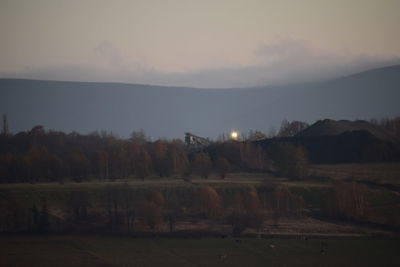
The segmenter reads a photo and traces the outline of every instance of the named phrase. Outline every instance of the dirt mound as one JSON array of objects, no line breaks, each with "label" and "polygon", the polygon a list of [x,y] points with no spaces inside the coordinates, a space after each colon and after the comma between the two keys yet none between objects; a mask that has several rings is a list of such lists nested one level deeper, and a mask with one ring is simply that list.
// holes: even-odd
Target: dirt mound
[{"label": "dirt mound", "polygon": [[391,134],[384,129],[378,126],[372,124],[366,121],[359,120],[355,121],[341,120],[335,121],[337,120],[324,119],[326,120],[320,120],[315,123],[297,134],[296,137],[306,137],[329,136],[333,136],[340,135],[346,132],[366,131],[372,135],[376,138],[384,141],[395,142],[399,141]]}]

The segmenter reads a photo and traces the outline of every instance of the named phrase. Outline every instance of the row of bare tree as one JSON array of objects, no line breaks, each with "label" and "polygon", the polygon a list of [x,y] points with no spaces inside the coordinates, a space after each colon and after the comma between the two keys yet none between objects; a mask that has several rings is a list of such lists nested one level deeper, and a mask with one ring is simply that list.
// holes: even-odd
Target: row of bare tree
[{"label": "row of bare tree", "polygon": [[230,141],[216,142],[204,150],[193,153],[189,153],[181,140],[163,140],[149,141],[142,132],[134,133],[130,139],[121,139],[105,133],[99,134],[82,135],[74,133],[68,134],[61,132],[47,131],[41,126],[36,126],[32,130],[14,135],[9,134],[0,136],[0,183],[52,181],[62,182],[66,180],[85,181],[96,179],[138,178],[143,179],[150,176],[169,177],[182,177],[186,178],[193,174],[206,178],[213,172],[224,178],[229,172],[246,171],[270,171],[275,168],[278,174],[301,178],[306,176],[307,162],[307,154],[304,149],[290,144],[280,146],[272,155],[253,142],[236,142]]},{"label": "row of bare tree", "polygon": [[178,190],[160,191],[143,189],[138,191],[126,184],[116,184],[106,186],[97,192],[81,190],[77,191],[65,192],[65,196],[56,204],[53,199],[43,197],[31,203],[11,194],[6,198],[0,200],[0,211],[2,215],[0,221],[0,232],[17,231],[57,231],[64,230],[87,231],[92,230],[118,232],[141,232],[156,231],[173,232],[177,230],[184,230],[179,225],[200,222],[211,224],[230,224],[234,233],[239,233],[248,228],[262,229],[266,218],[270,217],[276,220],[283,216],[300,216],[305,206],[302,197],[294,194],[283,184],[270,183],[258,188],[250,186],[238,188],[231,192],[220,190],[210,186],[191,187],[186,188],[182,191]]}]

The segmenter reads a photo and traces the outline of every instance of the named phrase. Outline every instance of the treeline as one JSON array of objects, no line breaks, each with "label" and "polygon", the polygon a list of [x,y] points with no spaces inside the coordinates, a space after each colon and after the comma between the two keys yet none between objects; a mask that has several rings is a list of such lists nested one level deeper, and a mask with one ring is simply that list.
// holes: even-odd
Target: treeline
[{"label": "treeline", "polygon": [[221,229],[225,229],[224,233],[237,235],[247,230],[265,232],[267,225],[279,225],[281,219],[286,218],[296,219],[311,212],[314,215],[337,220],[348,220],[356,222],[366,222],[395,227],[399,226],[400,218],[398,213],[375,207],[369,200],[371,192],[363,185],[353,182],[335,182],[332,187],[322,188],[318,194],[307,189],[289,188],[284,184],[270,180],[256,187],[248,185],[238,185],[234,187],[219,187],[188,185],[184,187],[168,187],[162,188],[136,187],[126,183],[110,183],[96,187],[76,188],[72,190],[60,190],[57,194],[40,192],[19,192],[1,191],[0,199],[0,232],[63,232],[134,233],[152,233],[156,232],[190,234],[203,231],[207,232],[218,231],[221,235]]},{"label": "treeline", "polygon": [[[130,139],[121,139],[107,133],[94,133],[87,135],[72,133],[68,134],[56,131],[46,131],[43,126],[37,126],[28,131],[12,135],[8,128],[6,116],[4,116],[0,137],[0,183],[33,182],[60,182],[73,180],[77,182],[102,179],[113,180],[120,178],[134,178],[145,179],[150,176],[169,177],[181,177],[188,180],[192,174],[206,178],[213,172],[223,178],[230,172],[263,172],[268,171],[287,178],[301,179],[308,176],[309,160],[316,163],[363,162],[398,160],[400,146],[371,139],[370,135],[358,132],[338,136],[318,137],[305,139],[290,137],[305,128],[308,124],[298,121],[283,121],[277,138],[258,140],[263,134],[257,131],[249,133],[248,140],[237,142],[229,140],[214,142],[209,146],[200,150],[189,150],[181,140],[162,140],[150,141],[143,132],[134,132]],[[399,136],[400,118],[371,121],[383,127],[395,135]]]},{"label": "treeline", "polygon": [[[107,133],[83,135],[72,133],[68,134],[55,131],[47,131],[41,126],[36,126],[32,130],[14,135],[4,134],[0,136],[0,183],[29,182],[61,182],[69,180],[77,182],[102,179],[135,178],[145,179],[150,176],[189,178],[192,174],[206,178],[212,173],[216,173],[223,179],[229,172],[246,171],[266,171],[271,170],[273,163],[270,156],[258,145],[252,142],[235,142],[231,141],[217,142],[202,150],[191,151],[181,140],[162,140],[150,141],[143,132],[134,133],[130,139],[121,139]],[[290,153],[285,153],[292,157]]]},{"label": "treeline", "polygon": [[198,225],[188,232],[195,232],[201,230],[201,225],[222,225],[229,226],[233,234],[239,234],[248,229],[262,230],[266,219],[273,219],[275,223],[279,223],[280,218],[301,216],[305,208],[305,204],[302,197],[291,192],[285,185],[277,183],[267,183],[256,188],[252,186],[242,186],[234,188],[216,188],[209,186],[205,186],[178,188],[171,188],[167,190],[136,189],[128,184],[121,183],[103,186],[95,190],[74,190],[62,193],[56,197],[43,196],[35,200],[26,201],[17,194],[5,191],[0,199],[0,232],[11,232],[84,231],[136,233],[147,232],[169,232],[186,231],[188,225]]},{"label": "treeline", "polygon": [[1,135],[0,140],[0,182],[28,182],[73,180],[78,182],[93,179],[114,179],[124,177],[136,177],[145,178],[150,175],[169,176],[183,174],[187,168],[188,160],[183,143],[178,140],[167,141],[161,140],[150,142],[142,136],[135,136],[128,140],[119,139],[110,134],[104,133],[95,133],[88,135],[82,135],[74,133],[69,134],[53,131],[47,131],[41,126],[36,126],[31,131],[19,133],[15,135]]},{"label": "treeline", "polygon": [[400,117],[396,117],[391,119],[390,118],[386,118],[378,120],[379,119],[371,119],[370,122],[383,128],[389,132],[396,137],[400,139]]}]

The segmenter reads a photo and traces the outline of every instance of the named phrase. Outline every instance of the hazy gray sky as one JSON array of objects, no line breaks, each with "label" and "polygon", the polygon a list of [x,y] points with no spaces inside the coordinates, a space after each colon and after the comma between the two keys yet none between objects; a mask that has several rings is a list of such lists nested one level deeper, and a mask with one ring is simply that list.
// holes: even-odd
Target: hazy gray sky
[{"label": "hazy gray sky", "polygon": [[399,63],[400,55],[400,0],[306,0],[302,1],[234,0],[134,0],[128,1],[114,0],[80,1],[34,0],[0,0],[0,77],[18,77],[63,80],[128,82],[205,87],[229,87],[254,86],[273,83],[302,81],[329,77],[367,68]]}]

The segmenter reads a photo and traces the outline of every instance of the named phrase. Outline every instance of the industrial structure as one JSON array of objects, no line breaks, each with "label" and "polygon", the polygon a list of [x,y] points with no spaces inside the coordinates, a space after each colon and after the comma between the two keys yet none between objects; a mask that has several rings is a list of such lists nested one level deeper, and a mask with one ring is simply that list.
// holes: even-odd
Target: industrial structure
[{"label": "industrial structure", "polygon": [[186,132],[185,135],[185,142],[188,147],[196,149],[203,148],[209,146],[211,143],[211,141],[205,138],[197,136],[188,132]]}]

